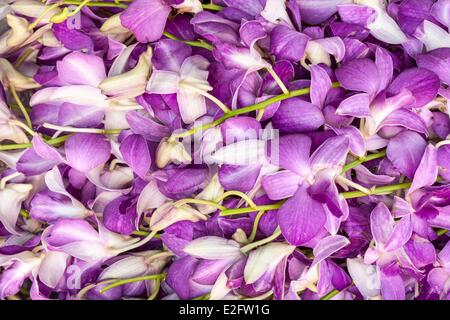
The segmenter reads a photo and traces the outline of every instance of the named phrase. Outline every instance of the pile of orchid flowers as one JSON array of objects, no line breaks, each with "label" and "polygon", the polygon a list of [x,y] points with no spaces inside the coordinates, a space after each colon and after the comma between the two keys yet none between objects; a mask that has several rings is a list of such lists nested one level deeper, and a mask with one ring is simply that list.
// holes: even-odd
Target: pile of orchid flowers
[{"label": "pile of orchid flowers", "polygon": [[450,122],[448,104],[450,93],[450,0],[219,0],[210,2],[195,0],[4,0],[0,10],[0,299],[273,299],[277,300],[426,299],[450,299],[450,161]]}]

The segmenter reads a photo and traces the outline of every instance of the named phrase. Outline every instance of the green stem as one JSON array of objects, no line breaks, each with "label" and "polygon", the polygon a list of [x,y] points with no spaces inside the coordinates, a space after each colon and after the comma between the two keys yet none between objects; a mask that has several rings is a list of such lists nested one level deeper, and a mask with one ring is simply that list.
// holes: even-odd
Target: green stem
[{"label": "green stem", "polygon": [[441,236],[447,233],[449,231],[446,229],[439,229],[436,231],[436,235],[439,236]]},{"label": "green stem", "polygon": [[156,279],[162,280],[165,278],[166,274],[155,274],[157,275],[152,275],[136,277],[134,278],[124,279],[116,281],[105,287],[100,290],[100,293],[104,294],[103,293],[113,288],[124,285],[130,283],[141,281],[152,280],[158,280]]},{"label": "green stem", "polygon": [[[92,1],[90,2],[84,5],[84,6],[93,7],[111,7],[122,8],[124,9],[128,7],[126,4],[116,3],[112,2]],[[63,3],[64,4],[75,5],[81,5],[82,3],[82,1],[72,0],[64,0]]]},{"label": "green stem", "polygon": [[11,93],[13,96],[23,115],[25,119],[27,125],[31,130],[32,128],[32,123],[29,115],[20,99],[14,86],[12,85],[11,84],[10,89]]},{"label": "green stem", "polygon": [[[4,145],[0,145],[0,151],[11,150],[22,149],[31,148],[33,144],[29,143],[25,143],[21,144],[14,144]],[[53,139],[45,140],[44,141],[48,144],[52,145],[56,145],[65,141],[71,136],[74,134],[69,134],[67,135],[61,136]]]},{"label": "green stem", "polygon": [[329,300],[334,297],[338,294],[340,293],[340,291],[335,289],[336,290],[333,290],[323,297],[322,296],[321,300]]},{"label": "green stem", "polygon": [[177,41],[179,41],[191,46],[195,47],[199,47],[204,48],[211,51],[213,50],[213,46],[210,44],[206,42],[201,40],[199,41],[194,41],[184,40],[177,37],[167,32],[163,32],[163,35],[170,39]]},{"label": "green stem", "polygon": [[216,11],[220,11],[224,8],[221,6],[216,4],[210,3],[208,4],[202,4],[202,8],[206,10]]},{"label": "green stem", "polygon": [[[195,127],[189,130],[179,134],[173,135],[177,138],[180,138],[189,136],[194,134],[200,131],[206,130],[222,123],[226,120],[233,117],[255,111],[264,109],[274,103],[298,96],[305,95],[310,93],[310,87],[291,91],[287,94],[281,94],[255,104],[228,112],[221,117],[210,123],[205,124],[201,126]],[[340,87],[338,82],[333,83],[333,87]]]},{"label": "green stem", "polygon": [[228,209],[221,211],[221,216],[235,215],[238,214],[249,213],[259,211],[266,211],[279,209],[286,200],[281,201],[274,204],[257,206],[255,207],[248,207],[242,208]]},{"label": "green stem", "polygon": [[[237,208],[224,210],[221,213],[222,216],[233,215],[253,212],[258,211],[263,211],[274,210],[278,209],[283,205],[286,200],[282,200],[274,204],[269,205],[265,205],[254,207]],[[389,194],[399,190],[407,189],[411,186],[412,182],[407,182],[403,183],[384,186],[376,187],[371,190],[371,195],[380,195]],[[369,195],[361,191],[348,191],[340,193],[345,199],[364,197]],[[436,180],[439,181],[439,179]]]},{"label": "green stem", "polygon": [[[397,184],[377,187],[372,190],[371,195],[378,195],[389,194],[396,191],[405,189],[409,188],[412,184],[412,182],[407,182],[403,183]],[[347,192],[342,192],[341,194],[345,199],[349,199],[363,197],[368,196],[367,194],[361,191],[349,191]]]},{"label": "green stem", "polygon": [[376,159],[383,158],[386,154],[386,150],[384,150],[377,153],[370,154],[365,157],[361,158],[349,163],[343,167],[341,173],[345,173],[345,172],[354,168],[365,162],[370,161]]},{"label": "green stem", "polygon": [[252,231],[249,237],[248,238],[248,242],[253,242],[256,236],[257,230],[258,230],[259,222],[261,218],[266,212],[267,211],[259,211],[255,218]]}]

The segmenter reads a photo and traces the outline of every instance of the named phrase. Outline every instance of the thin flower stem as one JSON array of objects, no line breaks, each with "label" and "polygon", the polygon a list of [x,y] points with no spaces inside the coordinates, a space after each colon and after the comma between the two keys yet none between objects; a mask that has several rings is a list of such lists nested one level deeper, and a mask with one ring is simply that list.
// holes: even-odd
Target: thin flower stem
[{"label": "thin flower stem", "polygon": [[79,133],[86,133],[107,134],[119,134],[123,129],[112,129],[106,130],[107,129],[86,128],[79,128],[67,126],[62,126],[54,125],[49,123],[45,123],[44,122],[43,127],[54,130],[61,131]]},{"label": "thin flower stem", "polygon": [[34,51],[35,50],[30,47],[28,47],[28,48],[24,50],[20,56],[19,56],[14,65],[16,67],[14,68],[19,68],[27,59]]},{"label": "thin flower stem", "polygon": [[13,96],[23,115],[25,119],[27,125],[31,130],[32,128],[32,123],[30,117],[18,95],[16,90],[14,86],[12,85],[11,84],[10,89],[11,93]]},{"label": "thin flower stem", "polygon": [[[24,143],[22,144],[14,144],[4,145],[0,145],[0,151],[13,150],[31,148],[33,144],[29,143]],[[52,145],[56,145],[61,143],[65,141],[71,136],[74,134],[69,134],[67,135],[61,136],[53,139],[45,140],[44,141],[48,144]]]},{"label": "thin flower stem", "polygon": [[36,135],[36,134],[32,129],[22,122],[17,120],[11,120],[10,119],[9,124],[14,125],[19,127],[28,133],[32,136]]},{"label": "thin flower stem", "polygon": [[336,182],[341,184],[342,185],[346,186],[351,187],[364,193],[368,195],[369,195],[373,192],[371,190],[363,186],[348,179],[343,176],[338,175],[337,177],[336,175]]},{"label": "thin flower stem", "polygon": [[179,207],[186,204],[199,204],[211,206],[216,208],[220,210],[223,210],[227,208],[215,202],[201,199],[187,198],[186,199],[182,199],[174,203],[175,208],[176,207]]},{"label": "thin flower stem", "polygon": [[[178,134],[173,135],[174,138],[181,138],[189,136],[201,131],[206,130],[222,123],[226,120],[233,117],[255,111],[264,109],[274,103],[298,96],[305,95],[310,93],[310,87],[290,91],[288,94],[281,94],[255,104],[249,106],[234,110],[230,111],[214,121],[191,129],[185,132]],[[338,87],[340,86],[338,82],[333,83],[333,87]]]},{"label": "thin flower stem", "polygon": [[252,231],[249,237],[248,236],[248,240],[250,243],[253,242],[256,236],[259,224],[259,222],[261,218],[267,211],[262,211],[264,210],[260,211],[259,211],[255,218]]},{"label": "thin flower stem", "polygon": [[436,235],[439,236],[441,236],[447,233],[449,231],[446,229],[439,229],[436,231]]},{"label": "thin flower stem", "polygon": [[116,281],[113,279],[109,279],[111,280],[106,280],[98,283],[90,284],[86,286],[79,291],[76,296],[77,299],[81,300],[87,292],[96,287],[105,284],[110,283]]},{"label": "thin flower stem", "polygon": [[279,209],[285,201],[286,200],[281,201],[274,204],[257,206],[258,207],[248,207],[242,208],[228,209],[221,211],[220,215],[222,216],[226,216],[239,214],[248,213],[259,211],[267,211]]},{"label": "thin flower stem", "polygon": [[[370,195],[384,195],[392,193],[396,191],[401,190],[407,189],[413,185],[411,181],[407,182],[396,184],[377,187],[370,189],[370,194],[365,193],[361,191],[350,191],[339,193],[345,199],[350,199],[364,197]],[[250,207],[242,208],[237,208],[224,210],[219,214],[222,216],[234,215],[259,211],[265,211],[278,209],[283,205],[286,200],[282,200],[274,204],[258,206],[254,208]],[[435,182],[442,180],[438,177]]]},{"label": "thin flower stem", "polygon": [[273,78],[284,94],[289,94],[289,90],[288,90],[283,82],[279,77],[273,68],[271,66],[265,69],[270,73]]},{"label": "thin flower stem", "polygon": [[377,159],[382,158],[386,155],[386,150],[384,150],[377,153],[370,154],[365,157],[361,158],[349,163],[343,167],[341,173],[344,173],[356,167],[365,162],[366,162]]},{"label": "thin flower stem", "polygon": [[161,280],[162,279],[158,278],[156,279],[155,280],[155,287],[152,293],[148,298],[147,300],[154,300],[158,294],[161,286]]},{"label": "thin flower stem", "polygon": [[281,235],[281,231],[279,227],[278,226],[272,235],[268,237],[263,239],[256,242],[251,243],[241,248],[241,252],[245,254],[257,247],[265,244],[271,242],[277,238]]},{"label": "thin flower stem", "polygon": [[46,7],[39,17],[38,17],[28,26],[28,30],[31,30],[35,28],[45,16],[47,13],[56,8],[57,8],[65,3],[62,1],[60,1],[58,2]]},{"label": "thin flower stem", "polygon": [[216,203],[218,203],[230,196],[237,196],[241,198],[251,207],[257,207],[257,206],[250,197],[246,194],[240,191],[235,190],[231,190],[224,193],[219,197],[216,199],[215,200]]},{"label": "thin flower stem", "polygon": [[4,177],[0,180],[0,190],[1,190],[5,189],[6,185],[7,182],[16,178],[22,175],[22,173],[18,172],[16,172],[12,174]]},{"label": "thin flower stem", "polygon": [[231,112],[230,111],[230,109],[221,101],[220,100],[209,93],[194,86],[186,84],[183,84],[182,86],[207,98],[212,101],[225,113]]},{"label": "thin flower stem", "polygon": [[436,149],[440,148],[441,146],[448,145],[450,144],[450,140],[443,140],[439,142],[435,145]]},{"label": "thin flower stem", "polygon": [[102,294],[111,289],[120,286],[130,283],[149,280],[154,280],[158,279],[161,280],[165,278],[166,274],[162,273],[164,274],[159,274],[144,276],[137,277],[133,278],[118,280],[103,288],[100,291]]},{"label": "thin flower stem", "polygon": [[[383,195],[392,193],[398,190],[401,190],[409,188],[412,184],[412,182],[407,182],[403,183],[377,187],[372,189],[370,195]],[[344,198],[345,199],[349,199],[363,197],[367,196],[369,195],[365,193],[360,191],[349,191],[347,192],[342,192],[341,194]]]},{"label": "thin flower stem", "polygon": [[188,45],[195,47],[199,47],[204,48],[211,51],[213,50],[213,46],[210,44],[206,42],[201,40],[199,41],[194,41],[184,40],[179,38],[174,35],[173,35],[168,32],[163,32],[163,35],[170,39],[182,42]]},{"label": "thin flower stem", "polygon": [[216,11],[220,11],[224,8],[222,6],[211,3],[209,4],[202,4],[202,8],[206,10]]},{"label": "thin flower stem", "polygon": [[321,300],[329,300],[331,299],[340,293],[340,291],[335,289],[336,290],[333,290],[327,294],[323,297],[322,296]]},{"label": "thin flower stem", "polygon": [[[90,7],[111,7],[122,8],[124,9],[128,7],[128,5],[120,3],[121,2],[106,2],[96,1],[92,1],[84,5]],[[83,2],[75,0],[64,0],[63,3],[66,4],[75,5],[79,5]]]}]

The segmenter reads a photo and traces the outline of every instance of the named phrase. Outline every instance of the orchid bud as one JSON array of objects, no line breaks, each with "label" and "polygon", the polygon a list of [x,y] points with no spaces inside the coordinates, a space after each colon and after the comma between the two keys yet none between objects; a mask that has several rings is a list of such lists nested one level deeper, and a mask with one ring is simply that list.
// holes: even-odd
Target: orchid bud
[{"label": "orchid bud", "polygon": [[130,36],[131,32],[127,29],[122,26],[120,19],[120,14],[116,14],[106,19],[106,20],[101,27],[100,30],[104,35],[110,36],[114,39],[118,41],[123,41]]},{"label": "orchid bud", "polygon": [[7,87],[13,86],[18,91],[22,91],[22,90],[39,88],[41,85],[34,80],[33,78],[25,76],[16,70],[9,61],[3,58],[0,58],[0,79],[4,86]]},{"label": "orchid bud", "polygon": [[238,227],[232,236],[232,239],[241,244],[245,244],[248,243],[248,239],[246,234],[245,231]]},{"label": "orchid bud", "polygon": [[14,124],[15,118],[14,116],[7,107],[6,104],[0,101],[0,141],[6,140],[10,140],[19,143],[27,143],[29,142],[28,138],[25,134],[20,127]]},{"label": "orchid bud", "polygon": [[274,242],[260,247],[255,250],[251,251],[246,264],[244,271],[244,279],[247,284],[251,284],[255,282],[262,277],[265,273],[274,271],[283,258],[291,254],[295,250],[295,246],[290,245],[283,243],[278,242]]},{"label": "orchid bud", "polygon": [[26,19],[9,14],[6,17],[8,25],[11,27],[11,32],[8,36],[7,41],[7,45],[11,47],[18,46],[24,42],[33,32],[28,30],[28,23]]},{"label": "orchid bud", "polygon": [[175,206],[173,202],[168,202],[163,205],[153,212],[149,223],[151,231],[160,231],[177,222],[185,220],[195,222],[203,220],[207,220],[207,217],[198,211],[186,204],[179,206]]},{"label": "orchid bud", "polygon": [[[195,197],[198,199],[213,201],[219,197],[224,193],[224,189],[221,185],[218,178],[218,174],[215,174],[212,178],[208,185],[204,188],[202,192],[201,192]],[[208,214],[216,211],[218,209],[207,205],[197,205],[197,207],[201,213],[206,214]]]},{"label": "orchid bud", "polygon": [[307,44],[305,51],[305,55],[302,62],[302,65],[305,66],[306,64],[304,61],[307,59],[314,65],[322,63],[328,66],[331,66],[331,61],[330,56],[319,43],[314,41],[315,40],[310,40]]},{"label": "orchid bud", "polygon": [[0,221],[8,231],[13,234],[20,234],[16,230],[16,225],[23,200],[24,201],[27,199],[32,189],[32,184],[18,184],[12,183],[7,185],[4,189],[0,190]]},{"label": "orchid bud", "polygon": [[228,240],[220,237],[212,236],[205,236],[191,241],[188,245],[185,246],[184,251],[185,252],[190,255],[197,258],[209,260],[223,260],[221,259],[233,260],[238,259],[242,254],[240,250],[240,245],[236,242],[232,240]]},{"label": "orchid bud", "polygon": [[60,8],[54,7],[48,10],[49,7],[42,3],[38,1],[30,0],[20,0],[12,3],[11,6],[12,10],[17,14],[33,18],[40,18],[40,23],[48,23],[51,17],[61,12]]},{"label": "orchid bud", "polygon": [[145,88],[151,73],[151,68],[152,48],[149,46],[146,52],[142,53],[135,67],[131,70],[122,74],[106,78],[98,86],[102,91],[102,93],[107,95],[112,96],[116,99],[121,98],[119,99],[133,98],[145,92]]},{"label": "orchid bud", "polygon": [[365,298],[371,298],[379,296],[381,286],[379,273],[376,266],[364,264],[361,258],[355,258],[353,259],[347,259],[347,266],[349,273],[353,280],[353,282],[361,293]]},{"label": "orchid bud", "polygon": [[157,150],[156,157],[156,163],[159,168],[163,168],[172,162],[177,164],[180,163],[189,164],[192,160],[190,155],[186,150],[183,144],[180,141],[164,138],[159,145]]},{"label": "orchid bud", "polygon": [[172,5],[173,8],[177,9],[178,14],[179,13],[198,13],[202,11],[203,11],[202,4],[199,0],[185,0],[181,3],[176,5]]}]

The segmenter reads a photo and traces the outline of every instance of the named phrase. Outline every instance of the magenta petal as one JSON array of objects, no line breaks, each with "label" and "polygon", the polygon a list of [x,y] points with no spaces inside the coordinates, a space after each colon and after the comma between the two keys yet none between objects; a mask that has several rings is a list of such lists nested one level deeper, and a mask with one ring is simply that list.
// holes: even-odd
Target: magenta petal
[{"label": "magenta petal", "polygon": [[432,14],[434,18],[435,18],[441,23],[449,28],[450,26],[450,1],[448,0],[438,0],[437,2],[433,4],[432,9]]},{"label": "magenta petal", "polygon": [[256,164],[256,165],[239,166],[231,165],[222,165],[219,170],[219,180],[221,185],[227,190],[237,190],[243,192],[248,192],[253,188],[260,173],[261,165]]},{"label": "magenta petal", "polygon": [[438,163],[437,159],[438,155],[437,149],[432,145],[428,145],[424,153],[420,163],[414,175],[413,182],[408,193],[409,194],[421,188],[426,186],[430,186],[434,184],[438,175]]},{"label": "magenta petal", "polygon": [[67,161],[72,167],[82,172],[86,173],[104,163],[107,162],[110,157],[111,147],[109,141],[107,141],[103,135],[93,134],[77,133],[69,138],[65,143],[65,149]]},{"label": "magenta petal", "polygon": [[416,107],[421,107],[432,101],[436,96],[440,86],[440,82],[438,76],[434,73],[426,69],[416,68],[412,68],[404,71],[396,77],[387,90],[388,94],[393,95],[399,94],[404,89],[410,90],[416,100],[413,106]]},{"label": "magenta petal", "polygon": [[324,124],[324,117],[320,109],[314,105],[299,98],[291,98],[281,102],[280,106],[272,118],[274,128],[279,129],[283,133],[301,133],[316,130]]},{"label": "magenta petal", "polygon": [[104,110],[91,106],[82,106],[66,102],[60,106],[58,114],[58,124],[64,126],[87,127],[96,127],[101,124],[104,118]]},{"label": "magenta petal", "polygon": [[308,136],[300,134],[294,134],[290,135],[282,136],[279,140],[279,150],[278,161],[280,167],[291,171],[296,173],[300,175],[304,175],[309,172],[309,160],[311,144],[311,140]]},{"label": "magenta petal", "polygon": [[414,236],[408,241],[404,247],[407,254],[413,263],[417,268],[422,268],[427,265],[433,264],[436,260],[436,251],[432,243],[428,240],[420,237],[416,235],[412,235]]},{"label": "magenta petal", "polygon": [[383,244],[387,242],[392,233],[394,229],[395,223],[391,213],[384,203],[380,203],[372,210],[370,217],[370,222],[371,232],[373,237],[376,242]]},{"label": "magenta petal", "polygon": [[58,221],[49,228],[45,238],[45,242],[49,245],[53,247],[61,247],[68,244],[75,242],[83,241],[90,242],[96,242],[100,241],[99,235],[96,231],[87,221],[79,219],[72,220],[70,219],[64,219]]},{"label": "magenta petal", "polygon": [[127,122],[130,126],[131,131],[137,134],[141,135],[147,140],[154,142],[159,142],[163,138],[169,136],[170,132],[169,128],[161,124],[150,118],[146,117],[135,111],[129,111],[126,115]]},{"label": "magenta petal", "polygon": [[450,84],[450,48],[440,48],[429,52],[425,54],[419,54],[416,58],[417,65],[421,68],[427,69],[434,72],[440,79],[444,83],[448,85]]},{"label": "magenta petal", "polygon": [[427,135],[428,131],[427,125],[423,119],[416,113],[405,108],[401,108],[391,113],[391,114],[386,117],[380,125],[379,128],[386,127],[394,127],[399,126],[420,133]]},{"label": "magenta petal", "polygon": [[136,230],[136,221],[137,217],[136,206],[136,201],[132,198],[125,196],[120,196],[107,204],[104,210],[103,217],[103,221],[104,225],[108,230],[125,235],[129,235]]},{"label": "magenta petal", "polygon": [[346,2],[346,0],[302,0],[297,2],[300,8],[301,15],[301,19],[305,22],[309,24],[319,24],[323,22],[335,13],[337,12],[337,5]]},{"label": "magenta petal", "polygon": [[151,165],[151,157],[147,142],[141,135],[133,134],[126,137],[121,143],[120,147],[120,151],[125,161],[133,170],[137,175],[143,179],[145,179]]},{"label": "magenta petal", "polygon": [[296,62],[303,58],[306,46],[310,38],[306,35],[302,33],[296,31],[284,25],[278,25],[272,30],[270,39],[270,51],[280,60],[284,59]]},{"label": "magenta petal", "polygon": [[290,244],[297,246],[299,246],[306,243],[315,237],[323,227],[326,221],[326,213],[322,204],[310,197],[305,187],[300,187],[293,197],[288,200],[277,212],[277,219],[283,235]]},{"label": "magenta petal", "polygon": [[389,251],[394,251],[400,248],[409,241],[412,235],[413,228],[412,227],[411,216],[405,216],[396,224],[389,238],[385,244],[384,250]]},{"label": "magenta petal", "polygon": [[295,194],[301,182],[301,177],[289,171],[281,171],[279,172],[265,176],[262,181],[262,185],[268,196],[272,200],[279,200],[283,199],[288,198]]},{"label": "magenta petal", "polygon": [[152,61],[154,67],[158,70],[164,70],[168,71],[179,72],[182,64],[184,60],[192,54],[192,50],[190,46],[187,45],[182,42],[169,39],[162,39],[156,43],[153,54]]},{"label": "magenta petal", "polygon": [[72,52],[63,58],[62,60],[57,62],[56,66],[58,73],[58,78],[62,81],[72,85],[89,85],[95,87],[103,80],[106,78],[105,68],[103,60],[101,58],[94,55],[85,54],[80,52]]},{"label": "magenta petal", "polygon": [[[169,14],[171,10],[169,6],[162,0],[135,0],[121,13],[120,18],[122,25],[126,28],[132,31],[138,41],[144,43],[155,41],[161,37]],[[151,27],[147,26],[151,20]]]},{"label": "magenta petal", "polygon": [[310,94],[311,102],[315,105],[321,108],[323,107],[326,98],[328,93],[331,88],[331,81],[329,76],[327,72],[321,67],[317,65],[313,65],[310,67],[311,71],[311,90]]},{"label": "magenta petal", "polygon": [[344,65],[336,70],[336,76],[342,87],[348,90],[359,91],[364,92],[368,94],[372,97],[376,95],[380,88],[380,77],[378,69],[376,65],[373,61],[363,58],[365,59],[360,59],[354,60]]},{"label": "magenta petal", "polygon": [[401,277],[399,268],[395,265],[380,268],[381,294],[384,300],[405,300],[405,286]]},{"label": "magenta petal", "polygon": [[387,157],[399,171],[410,179],[413,179],[416,170],[420,162],[426,147],[426,142],[419,134],[411,131],[404,131],[389,140],[387,148]]},{"label": "magenta petal", "polygon": [[370,23],[374,21],[377,13],[374,9],[367,6],[352,4],[344,4],[338,6],[338,11],[342,21],[353,24],[360,25],[365,27]]},{"label": "magenta petal", "polygon": [[380,47],[377,47],[376,52],[376,56],[375,63],[378,69],[380,78],[380,90],[382,89],[386,89],[391,81],[393,76],[393,62],[391,57],[387,50],[384,49]]},{"label": "magenta petal", "polygon": [[314,260],[312,265],[316,265],[329,257],[344,247],[350,244],[350,240],[345,237],[340,235],[330,235],[330,236],[323,238],[318,243],[314,248],[313,252],[314,256]]},{"label": "magenta petal", "polygon": [[241,117],[236,117],[228,119],[220,126],[223,141],[228,145],[242,140],[249,139],[258,139],[260,132],[262,128],[260,122],[254,118],[250,117],[243,116]]},{"label": "magenta petal", "polygon": [[349,127],[339,128],[332,128],[333,131],[338,135],[346,135],[349,139],[349,148],[352,153],[360,157],[363,157],[366,151],[366,147],[364,139],[361,133],[356,127],[352,126],[347,126]]},{"label": "magenta petal", "polygon": [[341,102],[336,110],[336,115],[347,116],[352,116],[360,118],[366,117],[370,117],[370,96],[366,93],[360,93],[351,96],[345,99]]},{"label": "magenta petal", "polygon": [[338,166],[343,164],[345,160],[349,150],[350,141],[347,135],[339,135],[328,139],[318,148],[315,151],[311,156],[311,162],[312,166],[318,166],[322,168],[326,167],[329,168],[334,166]]},{"label": "magenta petal", "polygon": [[39,135],[35,135],[33,138],[32,142],[33,148],[37,155],[44,159],[53,161],[53,162],[58,164],[67,162],[65,160],[59,152],[54,148],[43,141],[42,139]]},{"label": "magenta petal", "polygon": [[85,52],[92,53],[94,49],[94,43],[92,39],[86,34],[68,25],[68,21],[65,22],[53,24],[52,29],[53,33],[58,40],[64,45],[64,47],[70,50],[76,51],[80,50]]},{"label": "magenta petal", "polygon": [[262,25],[259,21],[253,20],[255,21],[249,21],[243,22],[239,30],[239,32],[241,39],[249,48],[253,48],[256,42],[257,41],[266,37],[267,35],[266,31]]}]

